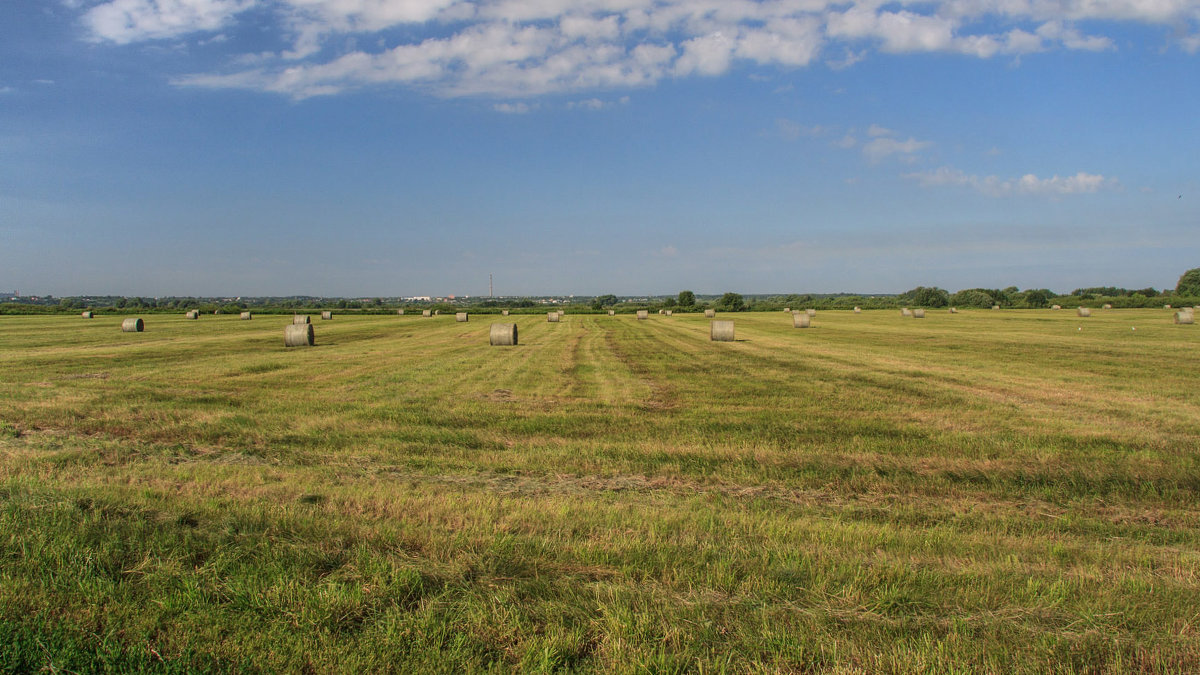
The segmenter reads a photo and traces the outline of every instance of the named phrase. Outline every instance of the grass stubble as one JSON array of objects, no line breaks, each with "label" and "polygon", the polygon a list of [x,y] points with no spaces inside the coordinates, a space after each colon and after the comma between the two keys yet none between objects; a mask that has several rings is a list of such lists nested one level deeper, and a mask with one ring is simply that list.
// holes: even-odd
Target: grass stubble
[{"label": "grass stubble", "polygon": [[822,312],[804,332],[777,314],[738,314],[735,343],[712,343],[701,315],[650,319],[569,314],[558,325],[519,315],[520,346],[489,348],[486,323],[455,323],[451,318],[341,316],[319,326],[316,348],[286,350],[281,338],[283,319],[153,317],[142,334],[122,334],[111,319],[0,316],[0,671],[580,672],[1095,673],[1200,672],[1200,466],[1200,334],[1156,310],[1122,310],[1082,318],[1045,311],[931,313],[923,322],[903,321],[892,312]]}]

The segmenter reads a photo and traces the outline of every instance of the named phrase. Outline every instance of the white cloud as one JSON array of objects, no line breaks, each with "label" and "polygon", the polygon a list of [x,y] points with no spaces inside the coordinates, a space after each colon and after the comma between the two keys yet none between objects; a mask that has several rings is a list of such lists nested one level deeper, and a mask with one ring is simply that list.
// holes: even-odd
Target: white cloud
[{"label": "white cloud", "polygon": [[889,157],[896,156],[903,161],[914,161],[917,153],[933,144],[928,141],[920,141],[910,136],[907,140],[900,140],[887,136],[879,136],[865,143],[862,148],[863,155],[873,163],[877,163]]},{"label": "white cloud", "polygon": [[924,187],[956,186],[968,187],[991,196],[1026,195],[1041,195],[1060,196],[1093,193],[1119,188],[1119,182],[1114,178],[1109,178],[1102,175],[1079,172],[1071,176],[1055,175],[1049,178],[1040,178],[1033,174],[1027,174],[1015,179],[1002,179],[994,175],[984,176],[972,175],[951,167],[943,167],[933,171],[906,174],[905,177],[915,180]]},{"label": "white cloud", "polygon": [[524,114],[530,112],[532,108],[529,104],[522,102],[516,102],[514,103],[498,103],[493,105],[492,108],[498,112],[509,114]]},{"label": "white cloud", "polygon": [[[535,97],[543,94],[652,86],[665,78],[719,76],[729,72],[740,62],[780,68],[804,68],[820,58],[834,68],[851,67],[873,51],[897,54],[943,52],[979,58],[1063,49],[1100,51],[1116,48],[1111,36],[1082,33],[1076,24],[1114,29],[1116,21],[1156,24],[1173,29],[1180,49],[1200,52],[1198,0],[936,0],[887,4],[874,0],[454,0],[104,0],[90,7],[77,6],[93,40],[124,44],[231,30],[253,19],[290,46],[245,66],[246,57],[230,54],[228,70],[177,78],[179,85],[246,88],[283,93],[298,98],[374,86],[411,86],[443,96]],[[906,153],[899,142],[878,144],[873,151],[884,154]],[[377,45],[372,49],[345,47],[350,42]],[[215,46],[226,31],[207,41]]]}]

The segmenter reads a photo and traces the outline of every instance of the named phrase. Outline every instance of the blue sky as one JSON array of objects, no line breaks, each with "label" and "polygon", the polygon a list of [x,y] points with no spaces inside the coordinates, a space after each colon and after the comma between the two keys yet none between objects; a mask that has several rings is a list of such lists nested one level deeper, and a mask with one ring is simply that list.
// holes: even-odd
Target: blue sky
[{"label": "blue sky", "polygon": [[54,295],[486,295],[489,272],[500,294],[724,292],[898,292],[920,285],[987,287],[1171,286],[1200,256],[1200,0],[946,0],[914,3],[801,0],[6,0],[0,4],[0,289]]}]

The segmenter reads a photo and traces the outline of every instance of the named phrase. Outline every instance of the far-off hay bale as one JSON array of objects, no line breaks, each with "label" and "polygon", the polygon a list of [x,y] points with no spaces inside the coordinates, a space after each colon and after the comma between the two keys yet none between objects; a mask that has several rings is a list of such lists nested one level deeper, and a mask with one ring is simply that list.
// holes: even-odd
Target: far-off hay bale
[{"label": "far-off hay bale", "polygon": [[241,312],[239,318],[242,320],[252,320],[252,313],[248,311],[244,311],[246,312]]},{"label": "far-off hay bale", "polygon": [[1103,309],[1108,310],[1112,309],[1113,305],[1109,303],[1107,303],[1103,305]]},{"label": "far-off hay bale", "polygon": [[659,315],[663,315],[665,314],[665,310],[661,309],[657,311]]},{"label": "far-off hay bale", "polygon": [[321,311],[321,320],[331,320],[333,317],[332,311]]},{"label": "far-off hay bale", "polygon": [[425,317],[431,317],[432,315],[432,311],[430,310],[423,310],[422,312],[422,316]]},{"label": "far-off hay bale", "polygon": [[85,311],[81,313],[81,317],[86,319],[90,319],[94,318],[94,313],[91,311]]},{"label": "far-off hay bale", "polygon": [[711,322],[710,331],[710,337],[711,341],[734,341],[734,321],[730,320],[716,320]]},{"label": "far-off hay bale", "polygon": [[214,315],[218,315],[222,314],[222,311],[219,309],[215,309],[213,312]]},{"label": "far-off hay bale", "polygon": [[198,310],[190,310],[185,313],[185,318],[189,320],[197,320],[199,315]]},{"label": "far-off hay bale", "polygon": [[1061,305],[1055,304],[1056,305],[1052,305],[1051,309],[1054,310],[1061,310]]},{"label": "far-off hay bale", "polygon": [[518,331],[516,323],[492,323],[490,327],[489,336],[489,343],[493,346],[514,346],[518,344]]},{"label": "far-off hay bale", "polygon": [[715,310],[711,309],[707,309],[703,312],[706,318],[711,318],[715,317]]},{"label": "far-off hay bale", "polygon": [[434,310],[433,313],[434,316],[439,316],[440,314],[440,310]]},{"label": "far-off hay bale", "polygon": [[912,310],[912,314],[913,318],[925,318],[925,310],[921,308],[916,309]]},{"label": "far-off hay bale", "polygon": [[503,316],[509,316],[511,311],[506,309],[501,312]]},{"label": "far-off hay bale", "polygon": [[900,311],[902,317],[911,317],[912,315],[912,311],[907,308],[902,308]]},{"label": "far-off hay bale", "polygon": [[311,323],[296,324],[285,327],[285,347],[297,347],[312,346],[314,343],[314,330]]},{"label": "far-off hay bale", "polygon": [[815,316],[816,312],[816,310],[810,308],[805,310],[805,313],[809,316]]},{"label": "far-off hay bale", "polygon": [[403,309],[398,309],[397,311],[397,315],[399,316],[403,316],[405,314],[405,310]]},{"label": "far-off hay bale", "polygon": [[1194,312],[1178,311],[1174,315],[1174,324],[1194,324]]},{"label": "far-off hay bale", "polygon": [[783,311],[787,312],[791,312],[791,308],[789,307],[785,307]]},{"label": "far-off hay bale", "polygon": [[648,310],[638,310],[636,315],[638,320],[648,320]]},{"label": "far-off hay bale", "polygon": [[952,314],[958,313],[958,311],[956,307],[950,307],[948,311]]},{"label": "far-off hay bale", "polygon": [[293,320],[293,325],[302,325],[311,323],[310,317],[307,315],[294,315]]},{"label": "far-off hay bale", "polygon": [[1092,315],[1089,308],[1081,306],[1077,308],[1077,316],[1082,317],[1088,317]]},{"label": "far-off hay bale", "polygon": [[456,322],[468,322],[468,313],[464,312],[458,312],[455,316]]},{"label": "far-off hay bale", "polygon": [[1168,304],[1165,304],[1163,307],[1164,310],[1168,310],[1172,309],[1172,305]]},{"label": "far-off hay bale", "polygon": [[672,316],[673,312],[672,310],[666,310],[665,313],[666,316]]},{"label": "far-off hay bale", "polygon": [[997,305],[993,305],[991,309],[994,310],[999,310],[1001,306]]},{"label": "far-off hay bale", "polygon": [[857,314],[862,312],[862,311],[861,307],[857,306],[853,307],[853,312]]},{"label": "far-off hay bale", "polygon": [[144,324],[142,318],[125,318],[122,323],[122,332],[142,332],[144,329]]},{"label": "far-off hay bale", "polygon": [[811,317],[806,313],[796,312],[798,313],[793,313],[793,328],[809,328],[811,324]]},{"label": "far-off hay bale", "polygon": [[547,312],[547,322],[560,322],[560,317],[557,312]]},{"label": "far-off hay bale", "polygon": [[611,309],[607,311],[608,316],[615,316],[616,311]]}]

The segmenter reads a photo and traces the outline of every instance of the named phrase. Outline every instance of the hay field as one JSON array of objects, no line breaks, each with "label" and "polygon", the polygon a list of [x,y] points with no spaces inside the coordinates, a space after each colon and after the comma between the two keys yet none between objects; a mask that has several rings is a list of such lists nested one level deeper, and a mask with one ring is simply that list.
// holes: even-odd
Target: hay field
[{"label": "hay field", "polygon": [[1200,672],[1200,333],[1160,310],[1070,311],[930,311],[926,319],[902,319],[897,311],[818,312],[810,329],[794,329],[787,313],[735,314],[737,342],[712,343],[704,316],[567,315],[556,325],[540,315],[517,316],[519,347],[488,347],[489,317],[351,316],[316,322],[316,348],[283,348],[284,316],[146,317],[145,333],[121,333],[121,317],[0,317],[0,671],[570,672],[1097,673]]}]

